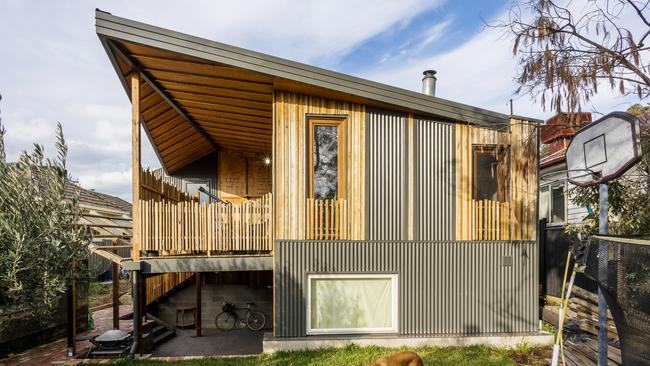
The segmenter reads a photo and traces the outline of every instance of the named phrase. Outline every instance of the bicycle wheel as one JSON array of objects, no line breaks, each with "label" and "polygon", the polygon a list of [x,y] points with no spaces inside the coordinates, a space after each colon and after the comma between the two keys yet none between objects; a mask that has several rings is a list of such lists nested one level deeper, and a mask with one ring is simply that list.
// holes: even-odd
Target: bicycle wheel
[{"label": "bicycle wheel", "polygon": [[235,325],[236,320],[235,316],[231,313],[227,312],[220,312],[215,319],[215,324],[218,329],[222,331],[228,331],[233,329]]},{"label": "bicycle wheel", "polygon": [[250,330],[254,331],[258,331],[264,328],[266,321],[264,314],[261,312],[255,312],[251,311],[247,313],[246,318],[246,325]]}]

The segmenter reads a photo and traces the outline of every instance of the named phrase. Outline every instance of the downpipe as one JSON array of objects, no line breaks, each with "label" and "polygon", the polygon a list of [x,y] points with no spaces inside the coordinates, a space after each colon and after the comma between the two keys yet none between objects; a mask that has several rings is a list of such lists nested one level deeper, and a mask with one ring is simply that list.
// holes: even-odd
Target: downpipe
[{"label": "downpipe", "polygon": [[132,295],[133,317],[134,326],[133,329],[133,343],[129,353],[129,358],[133,359],[136,353],[139,348],[140,330],[140,325],[141,319],[139,298],[140,286],[140,271],[132,271]]}]

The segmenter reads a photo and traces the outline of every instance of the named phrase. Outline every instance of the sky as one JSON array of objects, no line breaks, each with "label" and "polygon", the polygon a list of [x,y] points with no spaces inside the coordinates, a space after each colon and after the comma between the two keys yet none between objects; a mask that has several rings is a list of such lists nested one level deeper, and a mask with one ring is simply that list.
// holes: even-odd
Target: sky
[{"label": "sky", "polygon": [[[68,168],[70,173],[81,186],[130,200],[131,157],[130,134],[130,103],[94,31],[94,9],[98,8],[116,15],[226,43],[416,91],[420,91],[422,70],[433,69],[438,71],[436,96],[504,113],[510,113],[509,100],[513,97],[516,60],[512,57],[512,42],[500,32],[484,25],[504,16],[509,1],[485,0],[411,0],[389,1],[365,0],[190,1],[151,0],[147,1],[37,0],[0,0],[0,117],[7,131],[5,142],[9,159],[16,159],[22,151],[31,149],[33,143],[43,144],[50,155],[54,153],[53,141],[56,123],[61,121],[69,148]],[[584,110],[608,111],[624,108],[635,100],[615,96],[605,89]],[[513,106],[515,114],[544,119],[552,116],[527,96],[515,96]],[[160,166],[146,138],[143,142],[142,165],[154,168]]]}]

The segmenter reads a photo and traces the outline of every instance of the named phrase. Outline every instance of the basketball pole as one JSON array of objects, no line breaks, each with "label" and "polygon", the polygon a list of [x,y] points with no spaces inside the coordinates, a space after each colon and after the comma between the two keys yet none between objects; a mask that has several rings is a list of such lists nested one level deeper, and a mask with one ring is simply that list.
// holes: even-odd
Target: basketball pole
[{"label": "basketball pole", "polygon": [[[598,287],[598,309],[599,319],[598,342],[598,366],[605,366],[609,363],[607,354],[608,350],[607,308],[607,305],[602,286],[607,284],[608,260],[608,246],[605,240],[599,240],[598,251],[598,277],[600,285]],[[608,197],[608,184],[605,182],[599,184],[599,234],[604,235],[608,234],[608,208],[609,204]]]}]

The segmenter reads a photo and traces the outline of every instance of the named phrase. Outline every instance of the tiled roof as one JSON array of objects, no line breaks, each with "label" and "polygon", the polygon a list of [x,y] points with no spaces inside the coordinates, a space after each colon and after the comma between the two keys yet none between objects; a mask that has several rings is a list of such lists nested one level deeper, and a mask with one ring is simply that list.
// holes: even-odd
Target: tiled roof
[{"label": "tiled roof", "polygon": [[123,211],[126,213],[131,213],[131,204],[117,197],[83,188],[74,183],[70,182],[66,186],[66,197],[70,197],[74,194],[79,194],[79,200],[81,204],[85,204],[100,207],[116,210]]},{"label": "tiled roof", "polygon": [[543,168],[555,165],[558,163],[563,162],[565,159],[566,149],[562,149],[562,150],[557,151],[540,156],[540,163],[539,161],[540,168]]}]

